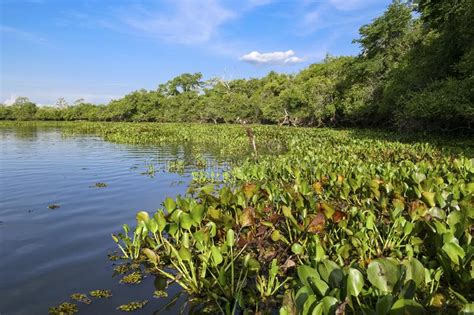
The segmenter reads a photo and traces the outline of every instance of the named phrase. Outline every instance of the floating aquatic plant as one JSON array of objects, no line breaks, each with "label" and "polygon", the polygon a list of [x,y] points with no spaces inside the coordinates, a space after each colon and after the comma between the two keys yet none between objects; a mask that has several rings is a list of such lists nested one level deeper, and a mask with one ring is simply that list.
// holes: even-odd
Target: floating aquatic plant
[{"label": "floating aquatic plant", "polygon": [[474,297],[470,289],[472,253],[474,170],[473,160],[423,144],[406,144],[397,141],[357,139],[344,132],[300,130],[281,135],[289,140],[280,155],[259,155],[235,165],[217,186],[199,174],[188,195],[165,199],[162,209],[153,214],[138,212],[135,233],[127,226],[124,233],[114,239],[129,257],[139,259],[146,257],[147,268],[179,285],[192,296],[200,298],[204,306],[211,302],[221,313],[231,314],[237,310],[253,312],[263,309],[292,313],[312,313],[329,314],[333,312],[370,313],[384,307],[385,313],[406,312],[411,309],[417,312],[447,310],[454,313],[468,308]]},{"label": "floating aquatic plant", "polygon": [[129,263],[123,263],[125,264],[116,265],[118,266],[114,267],[114,271],[119,274],[124,274],[130,271],[131,267]]},{"label": "floating aquatic plant", "polygon": [[141,273],[137,271],[123,277],[120,281],[121,283],[132,284],[136,284],[140,283],[143,277]]},{"label": "floating aquatic plant", "polygon": [[99,298],[108,298],[112,297],[112,291],[110,290],[92,290],[94,291],[90,291],[89,293],[92,297]]},{"label": "floating aquatic plant", "polygon": [[87,304],[91,304],[92,301],[84,294],[80,293],[75,293],[70,295],[71,299],[73,299],[73,300]]},{"label": "floating aquatic plant", "polygon": [[133,301],[127,304],[121,305],[116,309],[129,312],[135,311],[144,307],[148,302],[148,300],[144,300],[140,301]]},{"label": "floating aquatic plant", "polygon": [[168,297],[168,293],[164,290],[155,290],[154,295],[153,293],[153,297],[158,298],[164,298]]},{"label": "floating aquatic plant", "polygon": [[55,307],[50,307],[48,313],[54,315],[70,315],[74,314],[78,312],[78,308],[76,304],[71,303],[67,302],[65,302]]}]

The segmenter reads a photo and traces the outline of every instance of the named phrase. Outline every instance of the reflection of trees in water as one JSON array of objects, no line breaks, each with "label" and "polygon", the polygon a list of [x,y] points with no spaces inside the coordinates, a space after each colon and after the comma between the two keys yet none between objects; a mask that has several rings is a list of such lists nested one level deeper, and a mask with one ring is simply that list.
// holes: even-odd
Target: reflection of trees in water
[{"label": "reflection of trees in water", "polygon": [[[38,137],[38,131],[39,127],[34,124],[30,124],[32,125],[24,125],[11,128],[8,128],[9,132],[10,131],[14,138],[19,139],[25,139],[36,140]],[[2,127],[2,132],[4,132],[4,130]]]}]

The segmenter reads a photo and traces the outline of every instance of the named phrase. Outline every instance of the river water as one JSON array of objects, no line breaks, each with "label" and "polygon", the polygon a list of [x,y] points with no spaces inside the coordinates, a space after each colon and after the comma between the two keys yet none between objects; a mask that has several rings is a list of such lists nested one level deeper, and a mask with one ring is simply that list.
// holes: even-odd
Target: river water
[{"label": "river water", "polygon": [[[123,223],[134,226],[136,212],[140,210],[155,211],[166,197],[184,193],[191,178],[188,169],[182,175],[166,172],[167,161],[183,156],[184,151],[178,148],[130,145],[111,143],[94,136],[85,136],[64,137],[59,129],[25,128],[0,128],[0,314],[48,314],[48,308],[69,300],[69,295],[73,293],[85,293],[97,289],[112,289],[113,298],[96,300],[90,305],[79,304],[79,314],[118,314],[123,312],[115,310],[117,306],[136,300],[149,299],[148,305],[133,314],[175,314],[187,300],[183,294],[170,309],[162,309],[179,290],[176,286],[170,289],[168,298],[157,299],[152,297],[154,290],[154,279],[150,275],[139,285],[119,284],[120,276],[113,276],[114,262],[109,260],[107,255],[117,249],[109,234],[119,232]],[[153,177],[142,174],[151,161],[158,171]],[[95,183],[105,183],[107,187],[96,187]],[[55,209],[47,208],[51,204],[60,205]]]}]

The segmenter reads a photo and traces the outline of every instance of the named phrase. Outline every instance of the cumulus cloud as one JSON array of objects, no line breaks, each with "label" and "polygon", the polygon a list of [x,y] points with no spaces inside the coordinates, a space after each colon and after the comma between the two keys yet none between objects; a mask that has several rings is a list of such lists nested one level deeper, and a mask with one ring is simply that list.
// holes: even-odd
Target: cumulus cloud
[{"label": "cumulus cloud", "polygon": [[8,98],[4,100],[3,104],[7,105],[11,105],[14,104],[17,98],[17,96],[15,95],[10,95],[10,97],[8,97]]},{"label": "cumulus cloud", "polygon": [[293,64],[300,63],[304,61],[304,59],[296,56],[295,57],[295,53],[292,49],[287,51],[278,51],[265,53],[261,53],[257,51],[253,51],[240,57],[239,59],[246,62],[254,64],[265,64],[284,65],[288,65]]}]

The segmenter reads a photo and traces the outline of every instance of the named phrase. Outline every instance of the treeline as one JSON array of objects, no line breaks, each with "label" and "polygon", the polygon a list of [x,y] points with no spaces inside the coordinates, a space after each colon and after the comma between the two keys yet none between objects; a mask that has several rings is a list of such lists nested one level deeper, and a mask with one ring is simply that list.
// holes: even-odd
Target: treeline
[{"label": "treeline", "polygon": [[440,130],[471,129],[474,119],[474,0],[447,0],[441,1],[419,0],[407,2],[394,1],[381,16],[359,30],[360,38],[353,41],[361,46],[361,55],[354,57],[328,57],[321,63],[313,64],[295,75],[282,74],[271,72],[261,79],[240,79],[228,81],[213,79],[204,81],[201,74],[183,74],[151,91],[141,90],[133,92],[106,105],[89,104],[80,99],[70,106],[61,98],[56,106],[38,107],[23,96],[10,106],[0,105],[0,119],[21,120],[65,120],[120,121],[195,122],[233,123],[244,120],[251,123],[286,124],[297,126],[379,126],[397,128],[401,130]]}]

